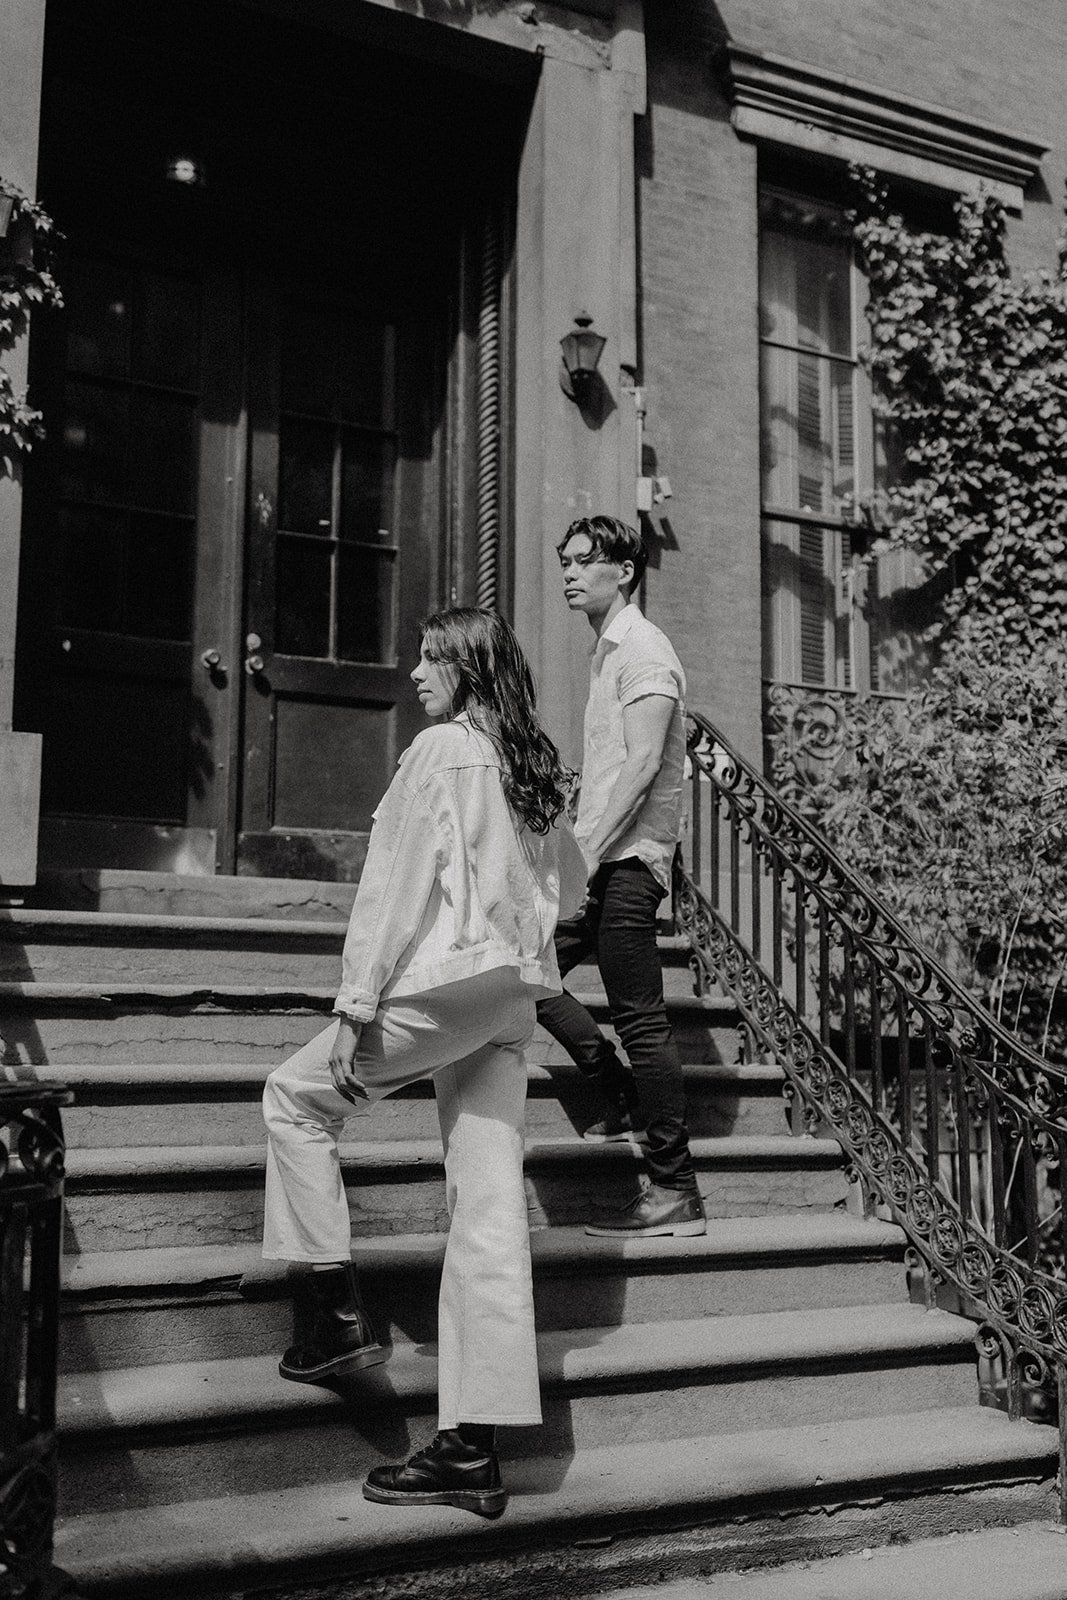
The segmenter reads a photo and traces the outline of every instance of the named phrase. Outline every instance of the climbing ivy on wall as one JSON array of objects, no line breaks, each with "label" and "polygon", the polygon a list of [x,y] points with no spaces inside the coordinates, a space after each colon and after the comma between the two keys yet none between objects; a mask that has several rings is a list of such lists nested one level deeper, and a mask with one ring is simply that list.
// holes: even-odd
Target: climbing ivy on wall
[{"label": "climbing ivy on wall", "polygon": [[900,543],[914,548],[944,596],[930,634],[936,645],[925,681],[903,703],[868,695],[843,703],[839,743],[833,758],[812,764],[800,756],[804,700],[770,737],[774,778],[964,984],[1039,1050],[1067,1063],[1067,541],[1067,247],[1061,246],[1055,268],[1013,276],[1006,258],[1004,208],[988,194],[958,201],[955,229],[940,235],[908,229],[872,172],[860,170],[853,222],[857,248],[869,282],[869,342],[863,353],[881,417],[889,424],[900,466],[895,480],[866,509],[877,537],[873,550]]},{"label": "climbing ivy on wall", "polygon": [[956,230],[950,237],[909,230],[873,172],[860,168],[853,173],[860,194],[853,221],[857,249],[869,283],[870,342],[862,356],[872,376],[876,410],[888,423],[902,462],[897,480],[869,510],[886,544],[908,544],[920,553],[928,575],[945,579],[945,597],[934,631],[943,641],[1008,642],[1028,649],[1058,644],[1067,611],[1067,241],[1062,240],[1055,268],[1014,275],[1005,256],[1005,208],[990,195],[963,197],[956,206]]},{"label": "climbing ivy on wall", "polygon": [[12,474],[18,457],[43,435],[42,413],[30,406],[25,391],[16,391],[3,357],[27,331],[30,314],[35,308],[62,305],[62,294],[54,273],[54,251],[60,237],[50,216],[39,204],[29,199],[19,188],[0,177],[0,194],[13,200],[6,238],[0,240],[0,473]]}]

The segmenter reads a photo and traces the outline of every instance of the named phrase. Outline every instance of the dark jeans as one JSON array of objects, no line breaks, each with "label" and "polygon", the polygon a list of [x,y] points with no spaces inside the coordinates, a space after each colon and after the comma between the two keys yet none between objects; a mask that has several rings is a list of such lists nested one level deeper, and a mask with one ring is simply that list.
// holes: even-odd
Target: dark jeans
[{"label": "dark jeans", "polygon": [[[595,955],[604,982],[611,1018],[629,1059],[648,1130],[647,1167],[653,1182],[669,1189],[694,1190],[696,1183],[685,1118],[685,1095],[679,1058],[667,1016],[656,933],[656,912],[664,892],[648,867],[635,857],[603,864],[591,882],[589,900],[579,917],[559,922],[554,943],[562,976],[588,956]],[[613,1047],[588,1012],[566,989],[563,994],[538,1003],[538,1021],[566,1050],[581,1071],[592,1076],[618,1060]]]}]

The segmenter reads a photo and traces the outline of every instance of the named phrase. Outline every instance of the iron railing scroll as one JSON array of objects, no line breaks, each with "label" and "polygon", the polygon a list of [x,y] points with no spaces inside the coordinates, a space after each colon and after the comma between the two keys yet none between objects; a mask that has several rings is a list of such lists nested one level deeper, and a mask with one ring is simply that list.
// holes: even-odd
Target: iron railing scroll
[{"label": "iron railing scroll", "polygon": [[59,1109],[72,1099],[62,1086],[27,1083],[0,1083],[0,1595],[5,1600],[40,1600],[64,1587],[51,1565],[56,1495],[55,1419],[60,1265],[65,1149]]},{"label": "iron railing scroll", "polygon": [[794,1134],[828,1129],[844,1147],[864,1210],[896,1219],[907,1235],[913,1283],[929,1304],[953,1305],[976,1321],[982,1399],[1018,1417],[1059,1417],[1061,1513],[1067,1521],[1067,1286],[1061,1269],[1067,1250],[1067,1219],[1059,1202],[1060,1175],[1067,1187],[1067,1073],[1032,1053],[975,1001],[914,938],[872,890],[703,716],[690,718],[691,812],[675,875],[675,916],[689,943],[698,988],[716,983],[735,1000],[751,1047],[771,1055],[784,1068]]}]

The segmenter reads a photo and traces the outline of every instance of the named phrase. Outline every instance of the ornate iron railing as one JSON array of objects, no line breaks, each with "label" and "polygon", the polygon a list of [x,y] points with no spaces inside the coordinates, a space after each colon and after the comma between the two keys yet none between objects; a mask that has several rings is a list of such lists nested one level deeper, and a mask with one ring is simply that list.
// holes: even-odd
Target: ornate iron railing
[{"label": "ornate iron railing", "polygon": [[55,1410],[64,1165],[65,1153],[59,1108],[72,1099],[66,1088],[30,1083],[0,1084],[0,1594],[7,1600],[37,1600],[38,1595],[58,1593],[51,1563],[56,1493]]},{"label": "ornate iron railing", "polygon": [[1056,1266],[1067,1251],[1067,1219],[1055,1193],[1061,1176],[1067,1185],[1067,1074],[1028,1050],[965,992],[831,847],[703,717],[691,718],[691,814],[675,876],[675,917],[690,942],[698,985],[719,984],[737,1003],[750,1042],[773,1056],[785,1070],[794,1133],[828,1128],[844,1147],[865,1208],[897,1219],[910,1241],[909,1261],[928,1303],[953,1304],[976,1320],[983,1399],[1017,1416],[1059,1414],[1061,1507],[1067,1521],[1067,1285]]}]

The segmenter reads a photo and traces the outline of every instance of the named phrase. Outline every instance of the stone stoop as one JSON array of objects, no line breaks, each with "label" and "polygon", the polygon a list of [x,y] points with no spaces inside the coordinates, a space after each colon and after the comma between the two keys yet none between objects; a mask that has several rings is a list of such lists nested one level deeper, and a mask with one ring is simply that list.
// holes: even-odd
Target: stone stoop
[{"label": "stone stoop", "polygon": [[1040,1521],[1023,1526],[928,1538],[881,1548],[863,1548],[825,1560],[795,1562],[776,1568],[759,1567],[742,1573],[702,1577],[694,1565],[693,1575],[663,1584],[612,1590],[603,1600],[1064,1600],[1067,1565],[1064,1525]]},{"label": "stone stoop", "polygon": [[[258,1103],[265,1073],[329,1020],[350,887],[105,873],[64,875],[45,886],[52,903],[0,914],[0,1020],[5,1075],[69,1082],[67,1220],[60,1394],[62,1497],[56,1556],[90,1597],[276,1593],[292,1600],[534,1595],[550,1600],[693,1572],[724,1573],[896,1540],[1052,1515],[1055,1435],[978,1407],[972,1325],[909,1303],[901,1230],[851,1215],[843,1155],[835,1140],[790,1134],[777,1065],[743,1061],[738,1015],[722,998],[694,996],[685,947],[668,934],[662,941],[669,1005],[684,1060],[698,1178],[712,1219],[704,1239],[594,1241],[581,1228],[592,1206],[630,1193],[640,1168],[633,1146],[588,1146],[579,1135],[598,1110],[588,1086],[543,1033],[529,1051],[527,1179],[545,1407],[544,1427],[502,1434],[511,1504],[493,1524],[442,1508],[397,1511],[363,1502],[358,1484],[368,1465],[402,1457],[433,1434],[436,1402],[436,1293],[447,1223],[433,1092],[423,1084],[375,1108],[364,1130],[353,1120],[343,1155],[352,1203],[354,1252],[377,1323],[393,1344],[391,1362],[328,1390],[285,1384],[275,1364],[293,1329],[290,1275],[259,1258],[264,1142]],[[597,972],[587,968],[570,980],[603,1022],[607,1011]]]}]

